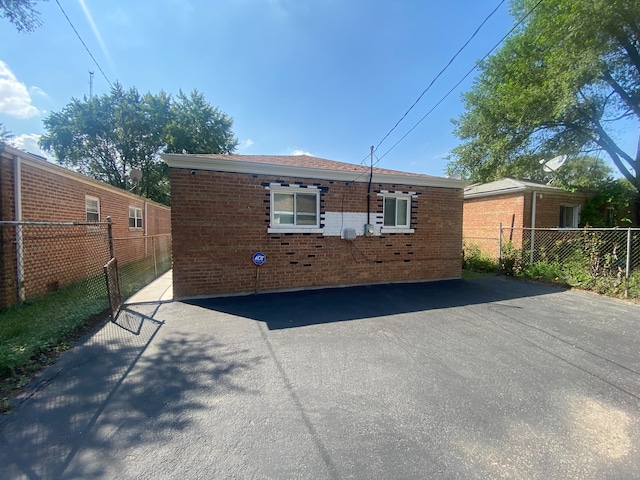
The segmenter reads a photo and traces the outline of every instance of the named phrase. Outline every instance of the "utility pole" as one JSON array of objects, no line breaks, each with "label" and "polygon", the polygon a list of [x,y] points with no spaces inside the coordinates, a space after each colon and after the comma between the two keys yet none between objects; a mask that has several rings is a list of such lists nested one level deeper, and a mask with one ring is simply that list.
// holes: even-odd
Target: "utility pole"
[{"label": "utility pole", "polygon": [[89,83],[89,99],[92,99],[93,89],[93,79],[94,73],[93,71],[89,71],[90,80]]}]

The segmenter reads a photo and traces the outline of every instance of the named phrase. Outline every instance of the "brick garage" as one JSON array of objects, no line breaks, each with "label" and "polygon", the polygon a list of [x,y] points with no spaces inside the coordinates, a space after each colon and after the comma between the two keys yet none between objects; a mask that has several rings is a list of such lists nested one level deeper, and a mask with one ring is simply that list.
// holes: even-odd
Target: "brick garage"
[{"label": "brick garage", "polygon": [[[467,245],[474,244],[487,254],[497,257],[500,224],[506,229],[514,228],[513,232],[505,230],[506,241],[511,240],[517,248],[522,248],[522,228],[555,228],[576,227],[580,226],[580,212],[587,196],[577,193],[571,193],[559,188],[533,182],[505,178],[499,181],[465,187],[464,199],[463,236]],[[534,208],[534,193],[536,196]],[[532,219],[535,212],[535,221]]]},{"label": "brick garage", "polygon": [[[463,182],[424,175],[417,175],[375,168],[369,188],[369,168],[305,156],[163,155],[171,168],[174,296],[178,298],[349,285],[459,278],[461,274],[462,194]],[[295,205],[311,204],[301,221],[312,225],[287,225],[294,220],[288,210],[280,213],[278,202],[290,203],[295,195]],[[262,252],[267,256],[265,264],[257,268],[252,261],[254,252]],[[385,207],[389,217],[393,206],[396,225],[385,225]],[[356,235],[352,241],[342,238],[349,227]],[[369,217],[373,228],[373,236],[364,236]],[[317,197],[317,220],[311,211]]]},{"label": "brick garage", "polygon": [[[145,256],[145,241],[151,236],[170,233],[170,208],[128,192],[65,169],[46,160],[0,143],[0,221],[54,222],[87,222],[87,197],[97,199],[99,220],[104,222],[109,215],[113,224],[113,234],[115,238],[139,239],[138,241],[116,242],[116,254],[121,264],[137,260]],[[43,235],[38,235],[38,243],[28,244],[30,235],[25,235],[25,252],[31,252],[23,259],[25,279],[39,279],[38,283],[25,284],[27,298],[38,296],[87,277],[88,265],[108,261],[108,244],[105,251],[104,229],[96,230],[91,227],[72,227],[72,237],[82,237],[82,242],[71,244],[52,240],[47,243]],[[4,226],[0,233],[0,307],[12,305],[17,299],[15,228]],[[139,210],[142,215],[140,227],[131,228],[129,224],[129,207]],[[16,165],[19,169],[19,188],[21,192],[21,211],[18,219],[16,209]]]}]

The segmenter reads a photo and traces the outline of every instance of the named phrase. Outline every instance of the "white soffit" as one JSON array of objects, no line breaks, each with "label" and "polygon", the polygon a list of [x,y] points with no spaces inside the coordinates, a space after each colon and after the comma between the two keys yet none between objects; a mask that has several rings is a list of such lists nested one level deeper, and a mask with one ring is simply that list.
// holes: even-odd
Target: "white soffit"
[{"label": "white soffit", "polygon": [[[225,172],[269,175],[285,177],[291,177],[365,183],[369,182],[369,172],[353,172],[345,170],[341,170],[281,165],[228,159],[201,157],[196,155],[176,154],[161,154],[163,160],[172,168],[176,168]],[[417,175],[389,174],[384,174],[373,172],[372,183],[385,183],[461,189],[467,185],[467,181],[446,178]]]}]

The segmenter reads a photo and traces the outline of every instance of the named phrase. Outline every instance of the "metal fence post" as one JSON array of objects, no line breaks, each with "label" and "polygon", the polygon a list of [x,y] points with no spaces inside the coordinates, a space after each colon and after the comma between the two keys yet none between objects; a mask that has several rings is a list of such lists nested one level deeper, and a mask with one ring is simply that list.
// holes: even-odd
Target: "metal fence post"
[{"label": "metal fence post", "polygon": [[107,228],[108,240],[109,246],[110,258],[115,258],[114,251],[113,237],[112,230],[112,220],[110,216],[108,216],[107,219]]},{"label": "metal fence post", "polygon": [[24,303],[26,300],[25,277],[24,272],[24,253],[23,230],[23,225],[19,222],[15,224],[16,247],[16,270],[17,298],[19,303]]},{"label": "metal fence post", "polygon": [[631,228],[628,228],[627,237],[627,247],[626,258],[625,281],[625,298],[628,298],[629,279],[630,275],[631,265],[631,243],[632,237],[631,232]]},{"label": "metal fence post", "polygon": [[530,264],[534,264],[534,259],[535,239],[535,228],[531,228],[530,231],[530,243],[531,241],[530,248],[531,248],[530,255]]},{"label": "metal fence post", "polygon": [[498,250],[498,272],[500,272],[502,263],[502,250],[503,230],[502,223],[500,223],[499,226]]},{"label": "metal fence post", "polygon": [[152,237],[152,251],[153,255],[154,271],[154,278],[158,278],[157,260],[155,244],[155,237]]}]

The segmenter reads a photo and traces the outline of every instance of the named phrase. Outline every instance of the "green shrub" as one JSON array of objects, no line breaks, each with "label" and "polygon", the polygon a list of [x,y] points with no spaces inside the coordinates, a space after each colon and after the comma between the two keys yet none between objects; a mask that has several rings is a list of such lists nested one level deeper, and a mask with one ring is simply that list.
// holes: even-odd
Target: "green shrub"
[{"label": "green shrub", "polygon": [[546,263],[548,262],[536,262],[536,263],[525,265],[520,272],[520,276],[533,279],[540,279],[552,281],[564,280],[564,276],[562,266],[560,263],[556,262]]},{"label": "green shrub", "polygon": [[479,272],[497,272],[497,262],[488,255],[483,253],[478,246],[473,244],[463,246],[463,269]]},{"label": "green shrub", "polygon": [[511,276],[517,275],[522,269],[522,249],[516,249],[510,240],[503,245],[502,249],[500,269],[501,273]]},{"label": "green shrub", "polygon": [[633,298],[640,299],[640,269],[635,269],[631,274],[628,281],[628,294],[629,298]]}]

